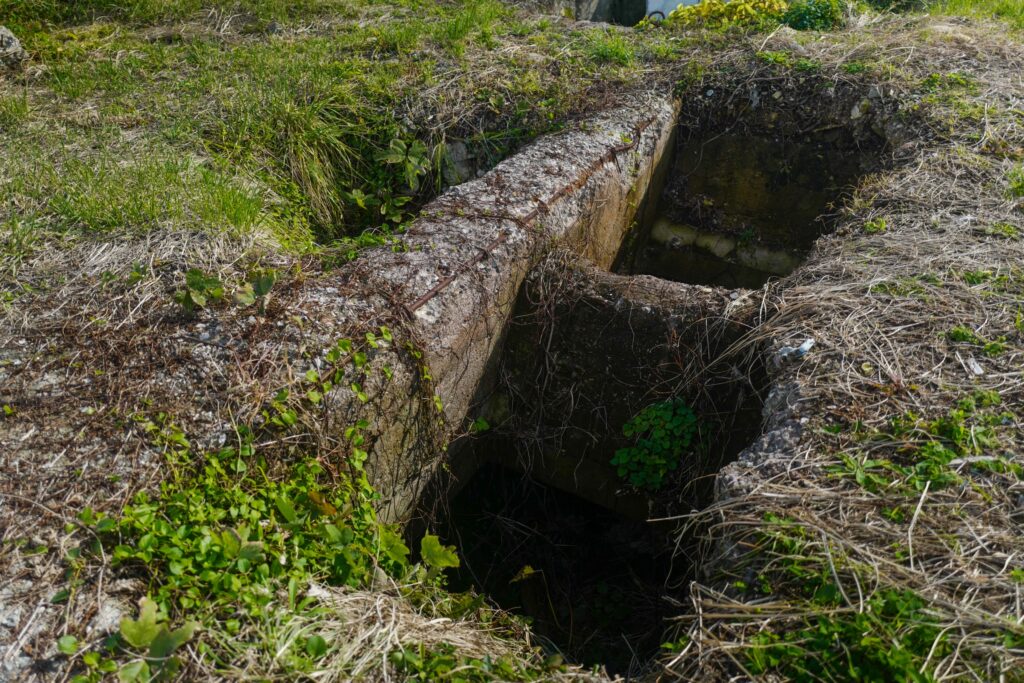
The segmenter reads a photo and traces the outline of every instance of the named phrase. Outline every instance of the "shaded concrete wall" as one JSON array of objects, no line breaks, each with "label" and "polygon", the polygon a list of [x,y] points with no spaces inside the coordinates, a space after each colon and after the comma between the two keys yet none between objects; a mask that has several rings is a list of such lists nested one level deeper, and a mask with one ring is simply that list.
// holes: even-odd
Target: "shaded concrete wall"
[{"label": "shaded concrete wall", "polygon": [[646,15],[647,0],[556,0],[551,4],[556,12],[569,14],[574,18],[581,21],[604,22],[618,23],[624,25],[634,25]]},{"label": "shaded concrete wall", "polygon": [[756,301],[746,292],[678,283],[648,276],[624,276],[606,272],[591,263],[563,252],[553,254],[529,276],[513,321],[502,363],[502,382],[485,406],[484,414],[516,452],[500,454],[504,465],[520,468],[546,483],[636,519],[647,518],[647,499],[628,490],[609,462],[615,451],[631,442],[622,435],[622,426],[645,406],[680,394],[703,414],[738,408],[724,403],[735,399],[738,389],[732,382],[713,387],[707,368],[723,349],[747,331],[756,314]]}]

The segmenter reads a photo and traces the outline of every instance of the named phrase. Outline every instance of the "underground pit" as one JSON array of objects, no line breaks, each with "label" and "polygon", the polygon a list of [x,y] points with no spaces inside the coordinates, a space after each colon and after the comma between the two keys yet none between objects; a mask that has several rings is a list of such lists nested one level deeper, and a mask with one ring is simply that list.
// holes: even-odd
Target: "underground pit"
[{"label": "underground pit", "polygon": [[[668,622],[687,603],[686,586],[703,571],[696,532],[673,521],[712,502],[715,475],[761,435],[763,405],[772,372],[763,341],[756,341],[765,284],[797,270],[860,177],[884,166],[885,138],[864,120],[843,119],[858,95],[850,94],[825,112],[735,111],[705,106],[683,111],[674,142],[639,202],[611,273],[569,250],[554,250],[526,276],[497,356],[476,398],[475,418],[487,428],[453,442],[447,463],[421,497],[418,520],[407,527],[411,544],[428,528],[458,548],[464,564],[450,576],[453,589],[481,591],[496,605],[528,618],[542,647],[576,664],[605,667],[610,673],[631,676],[652,672]],[[636,442],[622,428],[647,408],[680,400],[699,420],[694,440],[657,488],[631,487],[611,461]]]},{"label": "underground pit", "polygon": [[803,262],[817,238],[829,231],[829,218],[848,196],[863,175],[879,170],[883,140],[872,131],[858,131],[835,124],[824,124],[816,128],[791,134],[780,133],[777,128],[680,128],[668,171],[648,194],[649,207],[638,215],[638,222],[613,268],[627,274],[648,274],[681,282],[735,288],[759,289],[770,279],[789,275]]},{"label": "underground pit", "polygon": [[[481,416],[491,428],[453,444],[449,465],[425,496],[425,516],[444,542],[457,546],[463,565],[451,578],[454,589],[476,588],[501,607],[529,618],[544,648],[578,664],[603,666],[612,673],[635,676],[647,670],[658,650],[667,617],[677,608],[697,563],[680,551],[678,523],[651,524],[649,518],[688,512],[709,502],[714,473],[760,433],[762,389],[766,375],[756,354],[722,361],[724,350],[749,330],[756,307],[752,298],[722,289],[682,284],[647,276],[632,277],[609,273],[562,251],[549,256],[527,279],[505,341],[496,389],[483,400]],[[681,398],[700,417],[693,448],[683,453],[659,490],[633,490],[618,474],[610,460],[634,441],[622,434],[622,425],[644,408]],[[413,545],[422,527],[409,534]]]}]

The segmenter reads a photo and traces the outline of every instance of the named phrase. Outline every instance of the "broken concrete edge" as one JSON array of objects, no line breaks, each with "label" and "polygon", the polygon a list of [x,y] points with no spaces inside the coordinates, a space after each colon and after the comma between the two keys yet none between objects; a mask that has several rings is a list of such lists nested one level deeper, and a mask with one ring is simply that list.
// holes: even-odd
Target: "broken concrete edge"
[{"label": "broken concrete edge", "polygon": [[19,40],[11,31],[4,26],[0,24],[0,69],[16,69],[21,67],[23,62],[28,59],[28,53],[23,49]]}]

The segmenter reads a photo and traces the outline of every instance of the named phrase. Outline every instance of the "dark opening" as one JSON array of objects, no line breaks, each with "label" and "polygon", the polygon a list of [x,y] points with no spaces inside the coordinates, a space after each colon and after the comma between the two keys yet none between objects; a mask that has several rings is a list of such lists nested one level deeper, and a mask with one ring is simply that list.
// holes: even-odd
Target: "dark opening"
[{"label": "dark opening", "polygon": [[646,17],[646,0],[577,0],[576,5],[577,19],[598,22],[606,22],[626,26],[634,26]]},{"label": "dark opening", "polygon": [[[458,550],[462,565],[449,576],[449,587],[455,591],[476,590],[498,606],[528,619],[545,652],[562,654],[568,662],[589,667],[602,665],[611,675],[634,676],[650,672],[670,622],[686,601],[686,588],[699,569],[699,553],[692,536],[682,536],[676,522],[650,522],[651,518],[688,512],[702,507],[711,500],[715,474],[760,434],[762,400],[747,382],[734,386],[711,383],[690,400],[701,420],[695,447],[686,454],[663,488],[653,493],[633,490],[606,465],[622,435],[610,434],[606,446],[583,455],[561,451],[525,458],[521,451],[522,435],[499,427],[487,435],[464,441],[451,459],[451,467],[424,497],[425,504],[437,506],[423,513],[433,531]],[[412,529],[409,541],[415,545],[424,528]],[[757,367],[751,373],[763,382],[763,369]]]},{"label": "dark opening", "polygon": [[560,652],[572,662],[589,666],[602,664],[612,674],[639,674],[657,652],[670,610],[665,598],[672,590],[672,550],[667,529],[646,522],[628,519],[583,499],[526,477],[521,473],[492,463],[484,465],[450,503],[450,513],[439,531],[446,540],[458,546],[463,563],[450,584],[457,589],[479,588],[501,607],[530,618],[535,634],[548,641],[547,650]]},{"label": "dark opening", "polygon": [[626,26],[634,26],[646,17],[646,0],[612,0],[613,10],[612,22]]},{"label": "dark opening", "polygon": [[803,261],[814,242],[828,228],[825,218],[876,160],[876,155],[867,155],[851,132],[830,126],[826,131],[802,136],[761,136],[739,133],[682,134],[662,188],[653,188],[654,211],[647,211],[620,260],[619,272],[653,275],[681,282],[757,289],[771,278],[789,274]]}]

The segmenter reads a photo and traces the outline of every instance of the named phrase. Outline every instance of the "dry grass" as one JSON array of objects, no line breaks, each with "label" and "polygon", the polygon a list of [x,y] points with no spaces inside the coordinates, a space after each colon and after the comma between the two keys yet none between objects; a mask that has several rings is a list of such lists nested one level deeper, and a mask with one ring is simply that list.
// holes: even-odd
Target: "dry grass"
[{"label": "dry grass", "polygon": [[[843,33],[828,42],[804,43],[800,52],[843,79],[841,65],[855,59],[881,69],[902,129],[887,170],[866,180],[838,218],[838,233],[820,241],[805,267],[771,288],[763,323],[746,341],[769,352],[812,336],[818,344],[805,360],[778,368],[772,381],[778,392],[768,427],[776,429],[720,476],[718,502],[687,520],[709,534],[704,579],[691,587],[692,611],[679,619],[685,647],[666,662],[666,670],[689,680],[723,679],[754,669],[753,659],[771,643],[785,642],[794,648],[780,670],[812,679],[844,678],[845,648],[854,667],[903,643],[835,641],[825,650],[805,638],[879,609],[872,597],[911,593],[924,599],[925,607],[902,624],[890,616],[881,618],[899,639],[925,623],[935,634],[912,666],[934,680],[1013,680],[1024,661],[1020,573],[1024,565],[1024,541],[1019,533],[1021,476],[976,466],[995,461],[1023,465],[1024,337],[1019,321],[1024,285],[1024,242],[1014,236],[1022,225],[1021,202],[1007,191],[1008,178],[1024,152],[1020,45],[963,22],[937,24],[912,20]],[[981,425],[968,419],[965,452],[948,462],[949,482],[872,466],[880,461],[910,465],[921,462],[925,444],[952,445],[953,437],[933,422],[946,418],[977,392],[996,392],[1001,404],[994,442],[980,436]],[[824,605],[805,590],[818,579],[840,591],[835,604]],[[962,74],[968,86],[935,90],[935,81]],[[964,343],[949,334],[956,326],[972,329],[981,341]],[[857,479],[863,470],[883,476],[879,483]],[[801,634],[805,640],[785,641],[786,634]],[[900,430],[893,423],[901,419],[912,426]],[[983,342],[999,339],[1000,347],[984,347]],[[759,576],[771,587],[758,590]]]}]

